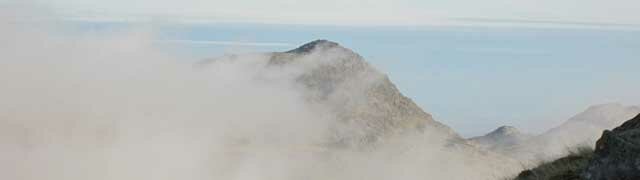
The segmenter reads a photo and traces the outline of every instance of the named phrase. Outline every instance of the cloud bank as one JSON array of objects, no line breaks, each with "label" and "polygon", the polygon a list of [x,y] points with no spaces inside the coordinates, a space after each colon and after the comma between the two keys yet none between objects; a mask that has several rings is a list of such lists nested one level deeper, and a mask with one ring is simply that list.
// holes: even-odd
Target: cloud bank
[{"label": "cloud bank", "polygon": [[[519,170],[514,162],[491,153],[478,151],[462,146],[454,146],[432,139],[437,134],[417,133],[393,138],[373,149],[333,149],[322,146],[331,134],[329,127],[336,125],[334,115],[324,107],[315,106],[306,102],[300,90],[293,82],[295,75],[304,69],[272,69],[265,66],[268,57],[263,54],[253,54],[221,59],[204,66],[187,63],[178,56],[155,48],[153,31],[146,29],[100,34],[75,34],[71,36],[60,35],[63,28],[50,21],[15,22],[14,16],[2,15],[0,32],[0,149],[0,179],[31,180],[66,180],[99,179],[127,180],[142,179],[232,179],[240,180],[287,179],[495,179]],[[323,56],[310,56],[321,60]]]}]

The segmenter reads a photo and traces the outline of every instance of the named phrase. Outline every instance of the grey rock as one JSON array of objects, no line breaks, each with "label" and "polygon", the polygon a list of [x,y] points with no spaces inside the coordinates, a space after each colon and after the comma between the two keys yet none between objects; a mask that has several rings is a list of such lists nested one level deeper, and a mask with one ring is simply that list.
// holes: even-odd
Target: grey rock
[{"label": "grey rock", "polygon": [[[464,139],[447,126],[433,119],[431,114],[425,112],[409,98],[403,95],[385,74],[379,71],[365,61],[363,57],[349,49],[343,47],[337,43],[326,40],[316,40],[289,51],[266,53],[266,68],[287,71],[295,71],[293,81],[304,97],[305,101],[313,107],[322,107],[337,121],[331,128],[331,133],[328,143],[331,147],[348,147],[373,144],[397,135],[411,133],[428,134],[429,139],[435,139],[444,142],[459,142],[466,145]],[[223,59],[209,60],[198,65],[204,65],[218,61],[241,59],[243,55],[232,55]]]},{"label": "grey rock", "polygon": [[314,64],[295,79],[298,83],[304,86],[308,101],[315,103],[324,104],[330,107],[331,111],[337,115],[337,119],[341,122],[336,128],[335,141],[337,145],[367,144],[388,136],[409,132],[420,132],[429,131],[436,135],[441,135],[445,138],[461,141],[461,137],[448,127],[434,120],[431,115],[425,112],[410,99],[403,95],[389,79],[386,75],[377,70],[356,53],[349,49],[342,47],[337,43],[325,40],[316,40],[289,51],[278,53],[273,53],[269,65],[285,66],[300,63]]},{"label": "grey rock", "polygon": [[584,179],[589,180],[636,180],[640,179],[640,114],[634,118],[626,122],[620,126],[610,131],[606,129],[603,133],[602,136],[597,142],[594,156],[585,170],[582,175]]}]

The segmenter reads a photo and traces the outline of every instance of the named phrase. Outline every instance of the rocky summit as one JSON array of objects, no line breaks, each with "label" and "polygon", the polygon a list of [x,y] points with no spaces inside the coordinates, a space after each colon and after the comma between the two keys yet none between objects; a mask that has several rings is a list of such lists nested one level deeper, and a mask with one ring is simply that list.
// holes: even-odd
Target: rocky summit
[{"label": "rocky summit", "polygon": [[[379,71],[365,61],[363,57],[338,43],[326,40],[317,40],[305,44],[297,48],[282,52],[273,52],[257,55],[265,59],[266,68],[273,70],[287,72],[293,76],[292,80],[304,100],[310,107],[322,110],[332,118],[331,133],[328,144],[333,147],[347,147],[373,144],[382,140],[402,134],[412,134],[426,135],[431,140],[435,140],[448,144],[466,144],[464,139],[447,126],[433,119],[431,115],[424,111],[409,98],[403,95],[385,74]],[[210,63],[243,59],[243,56],[257,56],[254,54],[247,55],[234,55],[224,58],[207,60],[199,65],[206,65]]]},{"label": "rocky summit", "polygon": [[409,132],[426,132],[434,136],[441,136],[446,139],[462,140],[451,128],[434,120],[430,114],[424,111],[410,99],[403,95],[389,79],[386,75],[377,70],[356,53],[349,49],[342,47],[337,43],[325,40],[316,40],[289,51],[272,53],[268,64],[272,66],[304,66],[302,73],[295,78],[295,82],[303,86],[306,97],[309,102],[324,105],[334,114],[341,124],[336,126],[335,140],[341,145],[357,143],[369,143],[390,135]]}]

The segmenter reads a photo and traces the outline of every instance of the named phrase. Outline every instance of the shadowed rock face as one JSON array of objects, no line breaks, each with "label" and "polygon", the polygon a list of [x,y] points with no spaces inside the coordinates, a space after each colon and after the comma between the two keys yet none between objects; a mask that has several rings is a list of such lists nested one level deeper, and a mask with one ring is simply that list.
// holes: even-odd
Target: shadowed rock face
[{"label": "shadowed rock face", "polygon": [[582,175],[584,179],[591,180],[635,180],[640,179],[640,114],[634,118],[626,122],[622,125],[610,131],[606,130],[596,144],[595,154],[584,173]]},{"label": "shadowed rock face", "polygon": [[462,141],[462,139],[448,127],[434,120],[431,115],[425,112],[410,99],[401,94],[394,84],[390,81],[388,77],[371,66],[358,54],[333,42],[325,40],[317,40],[286,52],[272,53],[269,62],[269,66],[304,66],[304,71],[294,80],[302,86],[307,100],[311,103],[323,105],[329,108],[332,113],[336,114],[340,124],[336,125],[334,139],[337,145],[367,144],[391,135],[410,132],[425,132],[433,136],[440,136],[444,139]]}]

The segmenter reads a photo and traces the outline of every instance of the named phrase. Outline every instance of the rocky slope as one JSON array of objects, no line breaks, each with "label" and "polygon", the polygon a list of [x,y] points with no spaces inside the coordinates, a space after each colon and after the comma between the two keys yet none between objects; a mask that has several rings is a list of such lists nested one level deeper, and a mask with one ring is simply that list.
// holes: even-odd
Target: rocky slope
[{"label": "rocky slope", "polygon": [[[411,100],[402,94],[385,74],[377,70],[356,53],[334,42],[323,40],[316,40],[289,51],[257,54],[232,55],[201,63],[204,68],[209,63],[231,63],[241,61],[247,61],[256,68],[242,72],[264,71],[256,76],[260,83],[278,83],[283,79],[296,91],[291,96],[299,96],[304,103],[300,104],[304,109],[322,112],[319,116],[328,116],[316,120],[329,122],[329,126],[312,128],[328,128],[327,142],[313,142],[290,145],[286,143],[270,148],[287,152],[285,160],[294,157],[305,157],[304,163],[295,162],[297,168],[300,164],[311,164],[314,173],[304,172],[304,179],[466,179],[490,180],[500,177],[506,177],[520,171],[516,161],[498,154],[472,146],[450,128],[434,119]],[[243,141],[238,147],[243,150],[264,149],[267,145],[247,146],[253,144],[249,141]]]},{"label": "rocky slope", "polygon": [[612,130],[605,130],[595,146],[595,151],[588,149],[584,149],[548,163],[544,163],[535,168],[521,172],[515,179],[518,180],[633,180],[640,179],[640,113],[634,118],[629,120],[620,126]]},{"label": "rocky slope", "polygon": [[[290,51],[260,54],[265,68],[286,73],[301,94],[306,106],[321,109],[336,122],[330,126],[331,131],[327,147],[360,147],[387,141],[399,135],[412,134],[420,134],[419,141],[430,140],[424,145],[435,146],[438,150],[441,144],[430,144],[434,139],[455,148],[442,148],[445,152],[454,149],[479,157],[484,157],[497,164],[494,169],[502,169],[510,160],[494,153],[505,154],[524,163],[531,162],[535,164],[541,160],[552,160],[567,154],[571,147],[594,142],[601,130],[613,127],[619,123],[640,112],[640,108],[633,106],[625,106],[618,104],[608,104],[591,107],[584,112],[572,118],[564,124],[541,135],[533,137],[520,133],[515,128],[503,127],[482,137],[473,138],[468,141],[462,138],[450,128],[434,120],[431,115],[425,112],[410,99],[401,94],[387,76],[370,65],[358,54],[333,42],[318,39]],[[232,55],[226,59],[242,59],[242,55]]]},{"label": "rocky slope", "polygon": [[[429,134],[430,139],[438,139],[444,142],[464,142],[464,140],[450,128],[443,124],[434,120],[430,114],[425,112],[410,99],[403,95],[389,79],[386,75],[377,70],[364,60],[361,56],[349,49],[345,48],[334,42],[323,40],[316,40],[289,51],[269,53],[265,54],[268,68],[291,72],[295,86],[302,92],[305,100],[310,106],[323,108],[337,120],[337,124],[333,124],[330,144],[334,146],[350,146],[362,144],[370,144],[384,138],[399,134],[419,132]],[[241,58],[242,55],[233,55],[231,59]],[[202,64],[210,63],[217,60],[211,60]]]}]

